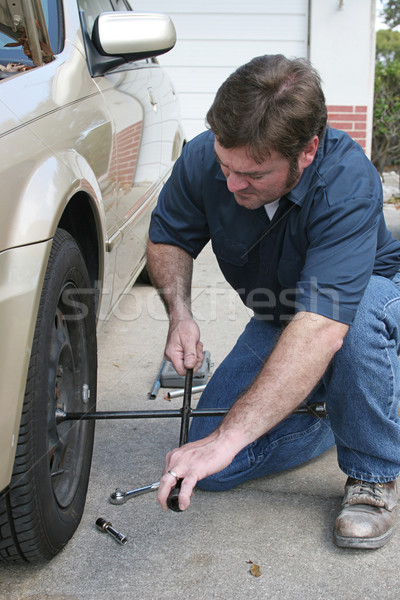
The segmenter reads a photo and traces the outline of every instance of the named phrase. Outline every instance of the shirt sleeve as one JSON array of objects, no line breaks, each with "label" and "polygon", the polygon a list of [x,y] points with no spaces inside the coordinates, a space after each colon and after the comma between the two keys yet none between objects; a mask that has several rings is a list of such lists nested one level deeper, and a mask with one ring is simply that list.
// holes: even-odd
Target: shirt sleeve
[{"label": "shirt sleeve", "polygon": [[208,226],[202,196],[202,181],[203,163],[202,152],[194,144],[194,148],[189,142],[185,147],[181,156],[175,164],[171,176],[162,190],[156,207],[152,215],[149,232],[150,240],[154,243],[160,243],[178,246],[188,252],[195,259],[210,239]]},{"label": "shirt sleeve", "polygon": [[322,315],[346,324],[352,323],[360,301],[373,271],[376,253],[379,224],[382,217],[379,201],[370,197],[349,197],[335,202],[330,206],[324,192],[324,198],[320,198],[320,206],[309,223],[308,234],[310,241],[301,275],[296,287],[296,311],[304,310]]}]

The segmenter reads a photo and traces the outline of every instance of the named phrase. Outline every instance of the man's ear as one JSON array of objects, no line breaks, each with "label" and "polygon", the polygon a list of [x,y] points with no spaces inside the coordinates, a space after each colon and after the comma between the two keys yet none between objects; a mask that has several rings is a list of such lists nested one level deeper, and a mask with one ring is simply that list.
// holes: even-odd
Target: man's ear
[{"label": "man's ear", "polygon": [[312,162],[318,149],[319,139],[316,134],[308,143],[304,149],[299,156],[299,168],[304,169],[309,166]]}]

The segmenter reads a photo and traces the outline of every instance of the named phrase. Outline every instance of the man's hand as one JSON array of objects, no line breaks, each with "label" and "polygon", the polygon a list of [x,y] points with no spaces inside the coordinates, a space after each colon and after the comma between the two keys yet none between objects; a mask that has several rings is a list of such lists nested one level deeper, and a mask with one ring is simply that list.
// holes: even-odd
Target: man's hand
[{"label": "man's hand", "polygon": [[200,339],[200,331],[195,321],[190,317],[184,320],[181,320],[175,323],[171,321],[166,344],[165,353],[166,357],[171,361],[175,369],[179,375],[184,375],[187,369],[192,369],[195,373],[200,367],[204,358],[203,351],[203,345]]},{"label": "man's hand", "polygon": [[198,481],[223,469],[231,463],[238,450],[234,443],[234,439],[223,435],[218,429],[205,438],[197,441],[189,443],[169,452],[166,457],[165,466],[158,491],[157,498],[163,510],[167,510],[167,499],[171,490],[176,484],[176,478],[167,471],[173,471],[179,479],[183,479],[179,496],[179,507],[182,511],[187,509],[190,504],[190,499],[193,494],[193,490]]}]

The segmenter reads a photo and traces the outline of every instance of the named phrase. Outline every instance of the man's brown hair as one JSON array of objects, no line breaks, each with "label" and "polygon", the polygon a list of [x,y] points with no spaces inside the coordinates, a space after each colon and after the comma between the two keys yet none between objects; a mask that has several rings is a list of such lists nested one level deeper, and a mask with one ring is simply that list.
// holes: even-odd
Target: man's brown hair
[{"label": "man's brown hair", "polygon": [[306,59],[289,59],[281,55],[264,55],[253,59],[233,72],[219,89],[212,105],[207,114],[207,123],[222,146],[228,148],[248,146],[251,156],[258,162],[262,162],[272,149],[289,159],[296,159],[315,134],[322,140],[327,121],[327,111],[320,76]]}]

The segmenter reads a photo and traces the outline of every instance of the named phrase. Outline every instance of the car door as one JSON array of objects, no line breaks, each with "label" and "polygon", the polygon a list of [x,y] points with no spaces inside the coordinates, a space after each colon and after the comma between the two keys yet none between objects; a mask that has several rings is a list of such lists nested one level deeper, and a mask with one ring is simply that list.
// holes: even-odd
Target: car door
[{"label": "car door", "polygon": [[[138,273],[144,264],[146,239],[151,209],[156,200],[160,185],[160,167],[162,138],[161,111],[159,107],[159,96],[163,83],[163,77],[156,61],[142,60],[125,64],[102,76],[93,78],[101,91],[113,121],[113,153],[110,163],[110,169],[116,172],[117,189],[112,204],[105,203],[106,218],[109,235],[107,250],[116,253],[116,263],[112,296],[112,305],[114,305],[126,287]],[[124,0],[79,0],[79,5],[85,16],[86,25],[90,34],[97,16],[102,12],[130,10],[129,4]]]},{"label": "car door", "polygon": [[113,301],[114,303],[143,265],[150,214],[158,196],[161,183],[160,176],[161,147],[162,143],[161,112],[158,105],[158,95],[157,66],[148,61],[139,61],[119,68],[105,76],[103,83],[110,83],[112,87],[104,96],[114,119],[116,142],[116,159],[118,167],[118,188],[117,209],[119,225],[114,237],[117,248]]}]

